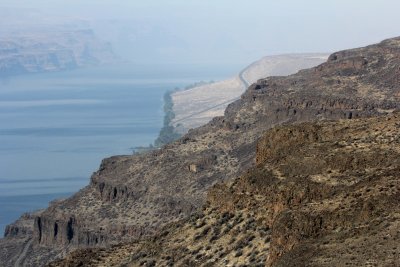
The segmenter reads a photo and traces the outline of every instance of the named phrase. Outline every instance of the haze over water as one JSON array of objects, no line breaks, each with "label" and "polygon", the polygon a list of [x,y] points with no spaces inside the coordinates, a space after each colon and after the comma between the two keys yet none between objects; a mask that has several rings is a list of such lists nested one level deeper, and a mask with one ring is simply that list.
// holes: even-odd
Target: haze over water
[{"label": "haze over water", "polygon": [[163,96],[166,91],[205,79],[218,79],[232,75],[229,71],[223,71],[183,67],[174,69],[154,68],[145,69],[131,64],[120,64],[106,67],[97,67],[66,72],[20,76],[4,80],[0,84],[0,232],[3,233],[5,226],[19,217],[22,213],[46,207],[48,202],[56,198],[68,196],[88,184],[91,173],[97,170],[102,158],[114,155],[132,153],[132,147],[149,145],[157,137],[163,122]]}]

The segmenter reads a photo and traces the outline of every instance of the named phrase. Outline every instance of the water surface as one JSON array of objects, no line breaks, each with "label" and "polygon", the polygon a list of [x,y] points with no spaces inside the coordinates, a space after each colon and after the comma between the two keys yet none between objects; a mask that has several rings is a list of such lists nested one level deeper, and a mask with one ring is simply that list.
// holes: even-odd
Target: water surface
[{"label": "water surface", "polygon": [[102,158],[119,154],[132,154],[131,147],[144,146],[154,142],[162,125],[163,117],[162,104],[164,93],[168,90],[202,80],[218,79],[230,75],[229,70],[225,73],[207,68],[186,67],[168,68],[144,68],[128,64],[118,65],[56,73],[29,75],[0,80],[0,233],[4,232],[5,226],[19,217],[22,213],[46,207],[48,202],[56,198],[66,197],[86,185],[92,172],[96,171]]}]

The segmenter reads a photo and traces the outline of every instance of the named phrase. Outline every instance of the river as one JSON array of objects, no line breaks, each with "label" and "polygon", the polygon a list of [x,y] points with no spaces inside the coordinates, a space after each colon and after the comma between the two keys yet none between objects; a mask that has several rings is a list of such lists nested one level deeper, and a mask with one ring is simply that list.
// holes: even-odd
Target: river
[{"label": "river", "polygon": [[64,72],[27,75],[0,80],[0,233],[4,232],[5,226],[19,217],[22,213],[46,207],[51,200],[68,196],[88,184],[90,175],[97,169],[102,158],[114,155],[132,153],[132,147],[145,146],[153,142],[162,126],[163,118],[163,96],[166,91],[202,80],[216,80],[228,77],[234,72],[227,67],[223,72],[220,67],[215,69],[195,66],[166,67],[142,67],[131,64],[120,64],[109,66],[97,67]]}]

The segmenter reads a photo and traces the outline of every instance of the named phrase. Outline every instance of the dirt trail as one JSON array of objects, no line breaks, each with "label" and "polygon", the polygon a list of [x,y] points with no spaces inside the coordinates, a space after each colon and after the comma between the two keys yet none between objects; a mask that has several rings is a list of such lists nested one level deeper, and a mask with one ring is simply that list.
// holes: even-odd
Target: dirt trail
[{"label": "dirt trail", "polygon": [[245,89],[247,89],[250,85],[246,80],[243,75],[244,73],[245,72],[246,72],[248,68],[247,68],[243,70],[238,74],[240,75],[238,75],[241,81],[244,86]]}]

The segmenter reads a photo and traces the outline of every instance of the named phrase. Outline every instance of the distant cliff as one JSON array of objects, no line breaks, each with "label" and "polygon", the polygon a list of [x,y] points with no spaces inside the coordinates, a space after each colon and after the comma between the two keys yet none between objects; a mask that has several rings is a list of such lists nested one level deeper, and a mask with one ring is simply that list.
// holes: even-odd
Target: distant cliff
[{"label": "distant cliff", "polygon": [[48,72],[67,70],[88,66],[113,62],[115,58],[111,45],[101,41],[97,38],[93,31],[89,29],[85,30],[59,30],[55,29],[46,31],[20,32],[0,36],[0,77],[29,73]]},{"label": "distant cliff", "polygon": [[329,54],[286,54],[288,55],[267,56],[253,63],[244,69],[236,76],[229,79],[217,82],[205,84],[201,84],[188,90],[178,91],[171,94],[172,102],[172,110],[174,117],[170,122],[169,126],[174,128],[174,132],[181,134],[186,133],[189,129],[201,126],[209,122],[212,118],[223,115],[225,110],[228,105],[238,99],[250,85],[260,79],[270,76],[281,76],[293,74],[302,69],[313,67],[322,63],[328,58]]}]

